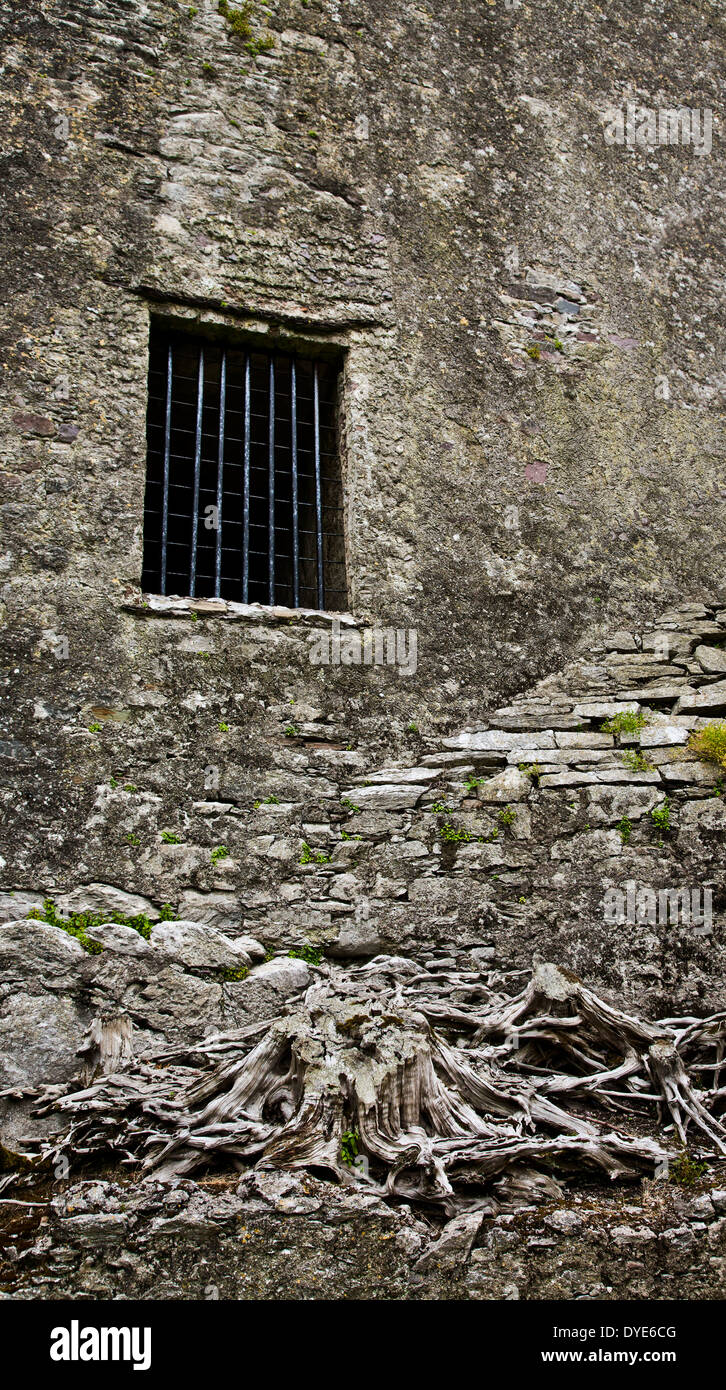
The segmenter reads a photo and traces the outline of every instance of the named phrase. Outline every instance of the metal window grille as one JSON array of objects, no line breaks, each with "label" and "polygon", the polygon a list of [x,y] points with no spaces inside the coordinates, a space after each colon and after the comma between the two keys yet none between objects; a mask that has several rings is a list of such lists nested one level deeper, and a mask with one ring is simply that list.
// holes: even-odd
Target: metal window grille
[{"label": "metal window grille", "polygon": [[147,470],[142,587],[151,592],[340,611],[346,606],[343,504],[336,427],[337,369],[330,361],[305,356],[270,353],[153,327],[151,336],[147,428]]}]

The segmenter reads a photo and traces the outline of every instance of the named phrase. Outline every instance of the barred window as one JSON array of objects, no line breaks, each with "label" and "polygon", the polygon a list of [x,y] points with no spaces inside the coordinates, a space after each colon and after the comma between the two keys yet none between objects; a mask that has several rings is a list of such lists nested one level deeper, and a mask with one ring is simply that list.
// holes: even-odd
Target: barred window
[{"label": "barred window", "polygon": [[149,592],[338,611],[346,607],[346,588],[342,490],[337,437],[338,366],[328,358],[262,351],[255,345],[233,344],[154,326],[151,333],[147,430],[147,470],[142,587]]}]

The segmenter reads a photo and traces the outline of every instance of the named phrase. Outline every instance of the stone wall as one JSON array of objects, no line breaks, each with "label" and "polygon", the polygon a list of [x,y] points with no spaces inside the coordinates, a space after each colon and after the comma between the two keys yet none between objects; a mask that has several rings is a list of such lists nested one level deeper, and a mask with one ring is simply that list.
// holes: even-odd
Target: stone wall
[{"label": "stone wall", "polygon": [[[671,611],[645,633],[613,632],[581,659],[469,729],[434,742],[416,734],[416,749],[394,764],[369,769],[361,752],[345,747],[346,731],[311,706],[280,706],[270,712],[270,736],[257,766],[224,761],[236,731],[218,733],[212,748],[221,785],[167,815],[168,797],[126,784],[96,786],[84,862],[73,892],[54,895],[60,910],[145,912],[153,921],[166,901],[183,921],[203,923],[233,939],[247,932],[273,953],[310,943],[327,954],[347,958],[386,952],[454,957],[474,951],[481,967],[528,970],[535,955],[558,961],[655,1014],[720,1007],[724,887],[722,771],[690,750],[691,736],[726,713],[726,610],[692,604]],[[639,897],[637,919],[620,923],[607,909],[606,892],[686,890],[710,894],[710,920],[699,922]],[[16,920],[43,902],[43,876],[27,875],[19,888],[2,896],[3,916]],[[231,644],[239,631],[235,612],[223,605],[203,623]],[[602,730],[623,711],[639,712],[642,727],[629,734]],[[153,639],[164,640],[161,619],[146,617]],[[114,846],[124,846],[123,871],[115,873]]]},{"label": "stone wall", "polygon": [[[722,330],[723,160],[720,143],[724,16],[715,4],[613,2],[602,11],[580,0],[447,5],[445,10],[347,0],[272,0],[240,10],[211,0],[54,0],[23,10],[0,0],[6,301],[0,331],[3,380],[0,617],[5,702],[0,870],[0,1035],[3,1141],[12,1147],[30,1123],[26,1090],[73,1077],[85,1029],[104,1014],[131,1018],[139,1051],[273,1018],[308,983],[310,968],[287,953],[307,943],[342,962],[384,953],[415,958],[429,974],[455,967],[517,986],[537,958],[554,960],[648,1016],[706,1012],[722,1006],[725,812],[719,769],[689,751],[690,735],[726,714]],[[341,453],[350,611],[341,617],[141,593],[148,336],[153,319],[283,349],[324,341],[342,354]],[[337,1188],[289,1179],[302,1297],[335,1296],[321,1265],[351,1258],[349,1292],[392,1297],[650,1297],[664,1260],[677,1297],[710,1297],[702,1254],[721,1278],[723,1194],[685,1214],[612,1212],[617,1229],[540,1211],[537,1229],[512,1228],[508,1217],[442,1235],[375,1199],[351,1198],[351,1227]],[[210,1199],[202,1183],[138,1197],[128,1224],[116,1188],[56,1199],[42,1243],[1,1284],[47,1294],[57,1287],[105,1297],[129,1278],[141,1296],[202,1295],[209,1239],[223,1296],[294,1296],[283,1192],[261,1193],[264,1175]],[[609,122],[627,103],[713,112],[713,147],[608,142]],[[613,919],[605,895],[628,884],[634,893],[689,889],[712,894],[709,921]],[[100,923],[93,955],[60,928],[26,918],[49,896],[61,911],[144,913],[155,923],[149,943],[117,923]],[[349,644],[374,630],[415,636],[416,660],[364,663]],[[259,1202],[260,1231],[281,1255],[239,1265],[239,1217],[251,1222]],[[627,710],[644,714],[638,732],[616,735],[602,725]],[[365,1249],[365,1273],[343,1249],[349,1228]],[[341,643],[341,662],[314,659],[330,638]],[[155,1264],[146,1237],[169,1242]],[[179,921],[158,921],[167,902]]]},{"label": "stone wall", "polygon": [[[259,913],[267,888],[230,864],[212,876],[196,807],[208,798],[204,769],[220,769],[219,801],[299,793],[306,824],[322,821],[316,802],[329,771],[355,778],[388,759],[407,761],[589,648],[601,632],[637,629],[671,601],[717,601],[724,537],[721,429],[724,384],[719,335],[721,180],[718,90],[724,19],[715,6],[611,4],[603,14],[578,0],[565,21],[559,3],[420,8],[280,0],[252,11],[253,54],[212,0],[189,6],[131,0],[52,0],[41,9],[0,6],[7,44],[3,105],[7,302],[2,324],[4,396],[2,636],[10,706],[5,743],[4,887],[62,892],[93,881],[168,897],[229,888]],[[418,632],[418,669],[312,666],[308,627],[294,617],[236,613],[236,621],[153,614],[140,595],[148,331],[151,314],[186,324],[210,323],[281,346],[321,334],[345,353],[343,454],[350,607],[355,622]],[[603,114],[635,93],[643,104],[715,109],[713,149],[606,144]],[[284,736],[287,725],[315,727],[324,779],[308,779],[310,747]],[[263,846],[282,813],[266,809],[248,840]],[[179,833],[183,847],[161,846],[158,827]]]},{"label": "stone wall", "polygon": [[[45,901],[35,879],[0,896],[0,937],[0,1086],[20,1093],[2,1101],[5,1143],[16,1142],[31,1122],[21,1091],[49,1082],[69,1082],[79,1070],[77,1052],[94,1017],[121,1013],[131,1018],[136,1055],[158,1044],[189,1045],[198,1037],[276,1017],[311,980],[307,964],[286,954],[305,945],[342,962],[384,954],[414,958],[432,972],[452,967],[502,981],[512,993],[537,959],[553,960],[651,1017],[719,1011],[723,1000],[725,894],[723,770],[693,753],[689,740],[726,713],[726,610],[690,604],[670,611],[645,633],[615,632],[581,660],[492,714],[490,721],[443,739],[441,747],[365,774],[361,755],[335,745],[336,730],[311,708],[290,733],[285,764],[246,774],[247,783],[211,792],[174,821],[184,829],[183,844],[160,844],[162,798],[107,785],[99,788],[89,831],[113,824],[118,841],[131,834],[141,842],[132,895],[117,883],[90,881],[54,898],[60,913],[144,914],[154,925],[148,942],[132,928],[109,923],[89,930],[99,954],[90,954],[60,927],[26,918]],[[222,605],[212,621],[235,632],[234,614]],[[627,733],[616,722],[630,712],[640,726]],[[158,921],[166,900],[180,921]]]},{"label": "stone wall", "polygon": [[701,1184],[696,1192],[649,1182],[616,1195],[584,1192],[565,1203],[484,1220],[481,1215],[455,1219],[438,1233],[407,1209],[295,1174],[259,1173],[241,1180],[176,1181],[173,1185],[100,1181],[56,1185],[56,1194],[15,1218],[0,1275],[0,1296],[51,1299],[60,1297],[225,1300],[532,1300],[722,1300],[726,1254],[726,1191]]}]

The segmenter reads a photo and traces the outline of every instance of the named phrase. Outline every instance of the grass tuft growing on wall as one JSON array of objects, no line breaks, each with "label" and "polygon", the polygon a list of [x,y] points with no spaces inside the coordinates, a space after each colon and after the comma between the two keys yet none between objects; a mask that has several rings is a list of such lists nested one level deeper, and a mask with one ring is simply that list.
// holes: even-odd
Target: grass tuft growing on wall
[{"label": "grass tuft growing on wall", "polygon": [[726,721],[716,721],[692,732],[689,741],[689,747],[696,753],[698,757],[716,764],[726,771]]}]

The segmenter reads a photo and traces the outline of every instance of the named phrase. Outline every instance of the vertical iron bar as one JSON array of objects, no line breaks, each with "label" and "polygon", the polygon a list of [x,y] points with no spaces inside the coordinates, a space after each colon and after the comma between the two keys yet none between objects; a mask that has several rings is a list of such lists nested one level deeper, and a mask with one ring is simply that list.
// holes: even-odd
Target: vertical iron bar
[{"label": "vertical iron bar", "polygon": [[166,404],[164,446],[162,514],[160,590],[162,595],[166,595],[167,573],[168,511],[169,476],[170,466],[170,442],[173,363],[172,346],[170,342],[168,346],[167,365]]},{"label": "vertical iron bar", "polygon": [[314,421],[314,461],[315,483],[316,527],[317,551],[317,587],[318,609],[322,610],[324,605],[323,564],[322,511],[320,457],[320,425],[318,365],[316,361],[313,371]]},{"label": "vertical iron bar", "polygon": [[268,471],[268,546],[269,568],[269,602],[272,606],[275,602],[275,376],[274,359],[271,355],[270,359],[269,382],[269,409],[268,416],[269,420]]},{"label": "vertical iron bar", "polygon": [[223,487],[224,455],[224,443],[226,400],[226,352],[223,348],[221,357],[220,382],[219,429],[216,509],[216,543],[215,566],[215,581],[214,594],[216,598],[221,596],[222,528]]},{"label": "vertical iron bar", "polygon": [[245,360],[244,417],[244,470],[243,493],[243,571],[242,602],[249,603],[249,538],[250,516],[250,406],[251,379],[250,374],[250,356],[247,352]]},{"label": "vertical iron bar", "polygon": [[293,608],[299,608],[299,529],[298,506],[298,463],[297,440],[297,405],[296,382],[296,361],[293,357],[291,364],[291,456],[292,482],[292,534],[293,556]]},{"label": "vertical iron bar", "polygon": [[203,398],[204,386],[204,350],[200,345],[197,390],[196,433],[195,440],[193,496],[192,509],[192,528],[190,570],[190,596],[195,597],[197,556],[201,459]]}]

